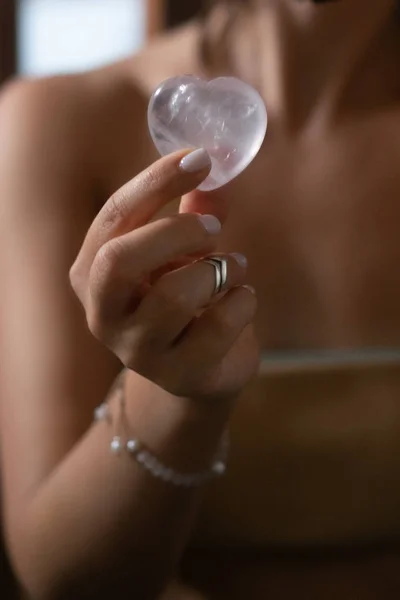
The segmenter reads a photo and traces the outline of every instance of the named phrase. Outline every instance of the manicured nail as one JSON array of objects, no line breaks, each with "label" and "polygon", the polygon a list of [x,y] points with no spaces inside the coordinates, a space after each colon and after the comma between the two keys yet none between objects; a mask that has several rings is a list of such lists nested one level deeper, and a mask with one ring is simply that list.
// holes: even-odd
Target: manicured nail
[{"label": "manicured nail", "polygon": [[246,284],[246,285],[241,286],[248,290],[253,294],[256,295],[256,291],[254,287],[250,285]]},{"label": "manicured nail", "polygon": [[222,227],[221,223],[214,215],[210,215],[206,214],[207,215],[199,215],[198,218],[201,223],[208,233],[212,234],[216,234],[220,232]]},{"label": "manicured nail", "polygon": [[241,267],[246,268],[248,264],[247,258],[243,254],[235,252],[233,253],[231,253],[230,256],[232,256]]},{"label": "manicured nail", "polygon": [[179,167],[184,171],[190,173],[200,172],[208,167],[211,167],[211,160],[210,156],[206,150],[202,148],[199,148],[186,155],[180,162]]}]

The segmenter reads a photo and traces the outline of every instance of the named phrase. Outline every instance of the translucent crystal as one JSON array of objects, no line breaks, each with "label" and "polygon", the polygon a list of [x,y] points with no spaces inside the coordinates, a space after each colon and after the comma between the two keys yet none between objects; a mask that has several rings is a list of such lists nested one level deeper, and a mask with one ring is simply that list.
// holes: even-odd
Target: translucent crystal
[{"label": "translucent crystal", "polygon": [[212,170],[206,180],[198,187],[202,190],[213,190],[229,182],[246,168],[257,154],[263,142],[267,127],[267,115],[264,102],[256,90],[241,80],[231,77],[222,77],[209,81],[190,76],[182,76],[169,79],[162,83],[153,94],[149,103],[148,114],[149,129],[154,143],[162,156],[182,148],[205,148],[210,154],[212,161]]}]

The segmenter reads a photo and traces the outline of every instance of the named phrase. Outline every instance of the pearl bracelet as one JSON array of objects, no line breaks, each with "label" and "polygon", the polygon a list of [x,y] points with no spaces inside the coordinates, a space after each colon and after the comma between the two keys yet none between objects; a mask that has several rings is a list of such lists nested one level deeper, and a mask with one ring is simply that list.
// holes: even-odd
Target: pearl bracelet
[{"label": "pearl bracelet", "polygon": [[[200,486],[215,478],[222,476],[225,472],[229,445],[227,432],[225,432],[222,438],[220,446],[209,469],[201,472],[189,473],[181,473],[165,465],[155,456],[136,438],[128,438],[125,444],[120,433],[115,433],[110,442],[110,452],[118,456],[124,450],[130,455],[145,469],[153,476],[173,485],[187,488]],[[109,420],[111,416],[108,404],[105,402],[94,410],[94,421]],[[117,388],[120,395],[120,403],[121,411],[124,411],[124,393],[121,385]]]}]

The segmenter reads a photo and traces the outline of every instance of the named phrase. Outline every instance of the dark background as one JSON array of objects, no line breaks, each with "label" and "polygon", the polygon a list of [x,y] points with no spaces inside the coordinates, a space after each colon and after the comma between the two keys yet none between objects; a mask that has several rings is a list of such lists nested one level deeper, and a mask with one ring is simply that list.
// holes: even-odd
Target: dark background
[{"label": "dark background", "polygon": [[200,10],[204,0],[168,0],[166,3],[166,23],[167,27],[175,26],[191,18]]},{"label": "dark background", "polygon": [[0,0],[0,84],[8,77],[15,73],[16,65],[16,0]]}]

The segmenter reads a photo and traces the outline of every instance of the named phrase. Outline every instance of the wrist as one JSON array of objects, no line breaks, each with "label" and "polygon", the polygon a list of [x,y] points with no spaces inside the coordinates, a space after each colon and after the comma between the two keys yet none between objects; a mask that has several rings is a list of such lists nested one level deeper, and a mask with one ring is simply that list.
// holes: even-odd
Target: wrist
[{"label": "wrist", "polygon": [[[220,449],[234,402],[226,400],[213,404],[175,396],[169,393],[134,373],[127,371],[119,383],[123,386],[124,405],[123,410],[123,445],[128,439],[135,440],[141,446],[164,464],[173,466],[173,468],[183,473],[203,472],[212,466],[216,455]],[[110,395],[110,423],[121,423],[121,409],[119,405],[120,392]],[[113,427],[109,430],[111,435],[118,435]]]}]

